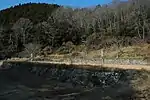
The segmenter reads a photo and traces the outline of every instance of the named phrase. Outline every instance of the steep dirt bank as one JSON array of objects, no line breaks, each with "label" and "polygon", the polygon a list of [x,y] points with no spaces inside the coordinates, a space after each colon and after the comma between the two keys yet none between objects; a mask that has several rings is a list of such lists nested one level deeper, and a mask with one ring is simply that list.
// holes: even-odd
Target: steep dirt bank
[{"label": "steep dirt bank", "polygon": [[0,72],[0,100],[149,100],[150,98],[150,72],[145,71],[125,70],[106,68],[96,69],[92,69],[85,66],[88,69],[81,68],[80,66],[80,68],[74,65],[67,65],[61,64],[63,65],[53,64],[39,64],[41,63],[36,64],[27,62],[6,63],[6,61],[2,66],[3,68],[7,67],[7,69],[1,69]]}]

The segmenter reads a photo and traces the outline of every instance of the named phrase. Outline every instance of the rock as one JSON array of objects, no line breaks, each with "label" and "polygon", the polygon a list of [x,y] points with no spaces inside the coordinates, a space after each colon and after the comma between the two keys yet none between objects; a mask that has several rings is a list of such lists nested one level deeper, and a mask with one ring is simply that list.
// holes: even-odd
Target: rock
[{"label": "rock", "polygon": [[3,61],[0,61],[0,69],[3,64]]},{"label": "rock", "polygon": [[0,64],[0,69],[7,69],[11,68],[12,65],[9,63],[1,61]]}]

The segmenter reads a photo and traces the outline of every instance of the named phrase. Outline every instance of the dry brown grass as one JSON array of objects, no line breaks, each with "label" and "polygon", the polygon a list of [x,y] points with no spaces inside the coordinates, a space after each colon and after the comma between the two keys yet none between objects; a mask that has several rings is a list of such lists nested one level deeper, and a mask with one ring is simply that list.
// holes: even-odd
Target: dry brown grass
[{"label": "dry brown grass", "polygon": [[[40,59],[44,59],[41,61],[50,61],[50,63],[56,62],[60,62],[60,64],[62,63],[66,64],[70,63],[70,58],[71,60],[74,59],[78,59],[78,60],[82,59],[82,62],[74,63],[78,65],[83,65],[98,66],[96,65],[100,66],[102,64],[99,64],[99,65],[94,62],[92,62],[93,58],[101,58],[101,50],[93,50],[87,53],[87,51],[86,53],[83,45],[80,46],[77,46],[77,47],[76,51],[73,52],[69,54],[54,54],[48,55],[45,57],[39,57]],[[122,48],[121,47],[121,53],[119,57],[121,58],[125,58],[129,59],[127,58],[143,59],[145,57],[150,57],[150,44],[144,44],[140,45],[130,46]],[[139,70],[143,69],[150,70],[150,68],[147,67],[149,66],[133,65],[127,65],[111,64],[106,64],[103,66],[110,67],[111,67],[123,69],[135,69]],[[105,58],[115,58],[120,52],[119,50],[112,49],[108,49],[104,51],[104,54]],[[17,59],[11,59],[13,60],[20,61],[24,61],[27,59],[22,59],[18,58],[20,59],[15,58]],[[85,59],[85,60],[87,59],[91,60],[87,65],[87,62],[83,60]]]},{"label": "dry brown grass", "polygon": [[[140,59],[146,57],[150,57],[150,44],[143,44],[141,45],[137,45],[131,46],[120,48],[120,50],[116,49],[110,49],[112,48],[105,49],[104,54],[105,58],[116,58],[118,56],[120,58],[138,58]],[[92,50],[94,51],[90,51],[88,54],[88,56],[93,57],[100,57],[100,51],[102,50]]]},{"label": "dry brown grass", "polygon": [[[128,59],[129,58],[142,59],[146,57],[150,57],[150,44],[140,44],[138,45],[131,46],[125,47],[123,47],[118,50],[116,46],[115,48],[114,46],[110,48],[105,49],[104,52],[104,57],[107,58],[115,58],[119,57],[120,58],[124,58]],[[91,50],[89,51],[86,47],[85,45],[79,45],[74,47],[76,48],[71,52],[67,54],[62,54],[54,53],[56,54],[46,55],[45,59],[46,58],[51,58],[58,59],[56,58],[65,59],[69,57],[75,58],[73,57],[86,58],[90,59],[97,58],[101,58],[101,49],[97,50]]]}]

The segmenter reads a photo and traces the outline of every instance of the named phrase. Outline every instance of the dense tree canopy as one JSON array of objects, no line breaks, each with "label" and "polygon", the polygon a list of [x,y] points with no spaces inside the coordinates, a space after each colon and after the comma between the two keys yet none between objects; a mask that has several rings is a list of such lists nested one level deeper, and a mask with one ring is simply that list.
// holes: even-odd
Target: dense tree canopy
[{"label": "dense tree canopy", "polygon": [[39,3],[38,4],[36,3],[26,3],[28,4],[17,5],[13,7],[5,9],[1,11],[0,12],[0,20],[1,24],[7,25],[11,25],[17,21],[18,19],[22,18],[26,18],[30,19],[33,23],[37,23],[47,20],[48,16],[57,8],[59,7],[59,5],[49,4],[41,3],[43,4]]}]

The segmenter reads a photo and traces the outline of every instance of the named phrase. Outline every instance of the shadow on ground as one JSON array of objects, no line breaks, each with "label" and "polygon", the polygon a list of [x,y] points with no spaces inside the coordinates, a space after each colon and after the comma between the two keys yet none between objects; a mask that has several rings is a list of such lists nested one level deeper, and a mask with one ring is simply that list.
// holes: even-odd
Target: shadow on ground
[{"label": "shadow on ground", "polygon": [[7,69],[0,70],[0,100],[150,100],[150,72],[144,71],[127,70],[111,69],[86,69],[76,68],[76,66],[59,65],[47,64],[49,65],[42,64],[20,63],[10,63],[8,64],[6,63],[2,66],[4,67],[9,65],[9,68]]}]

